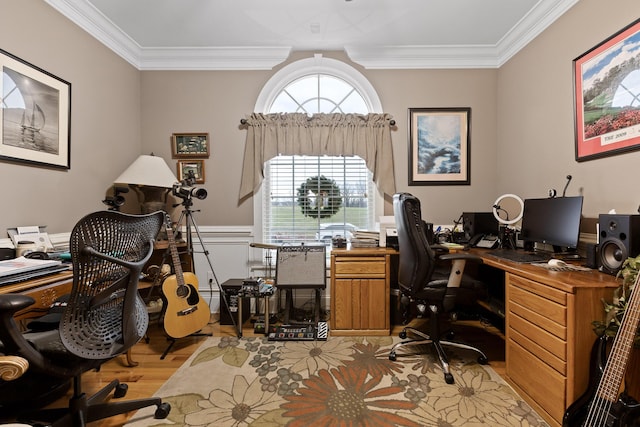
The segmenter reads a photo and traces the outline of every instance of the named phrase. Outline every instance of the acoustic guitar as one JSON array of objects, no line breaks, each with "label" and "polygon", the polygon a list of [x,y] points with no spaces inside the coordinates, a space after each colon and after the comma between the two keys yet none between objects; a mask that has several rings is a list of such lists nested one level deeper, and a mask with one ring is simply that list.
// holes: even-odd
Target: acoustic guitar
[{"label": "acoustic guitar", "polygon": [[563,418],[563,427],[619,427],[640,425],[640,404],[625,393],[621,393],[621,389],[637,330],[640,323],[640,273],[637,278],[618,331],[607,358],[607,338],[603,336],[595,342],[591,355],[591,374],[587,391],[572,404],[566,411]]},{"label": "acoustic guitar", "polygon": [[183,273],[170,218],[167,214],[167,231],[169,246],[175,273],[165,279],[162,285],[162,290],[167,302],[164,318],[164,327],[167,334],[173,338],[181,338],[196,333],[209,323],[210,317],[210,309],[205,300],[201,298],[198,292],[198,279],[193,273]]}]

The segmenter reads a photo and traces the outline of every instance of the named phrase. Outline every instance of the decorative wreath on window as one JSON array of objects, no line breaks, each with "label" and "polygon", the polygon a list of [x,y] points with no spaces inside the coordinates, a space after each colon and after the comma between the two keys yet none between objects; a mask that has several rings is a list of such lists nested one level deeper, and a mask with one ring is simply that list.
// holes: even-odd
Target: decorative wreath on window
[{"label": "decorative wreath on window", "polygon": [[313,218],[327,218],[336,214],[342,206],[342,199],[340,190],[336,182],[321,175],[308,178],[297,190],[297,202],[301,209],[303,215]]}]

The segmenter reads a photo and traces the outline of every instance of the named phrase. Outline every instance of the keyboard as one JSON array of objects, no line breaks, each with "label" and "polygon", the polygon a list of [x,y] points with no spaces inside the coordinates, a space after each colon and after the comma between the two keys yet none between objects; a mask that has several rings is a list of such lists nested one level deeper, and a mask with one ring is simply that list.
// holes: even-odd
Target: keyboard
[{"label": "keyboard", "polygon": [[487,256],[488,255],[518,263],[536,263],[547,262],[551,258],[551,254],[547,254],[535,252],[527,252],[519,250],[505,249],[496,249],[486,252]]}]

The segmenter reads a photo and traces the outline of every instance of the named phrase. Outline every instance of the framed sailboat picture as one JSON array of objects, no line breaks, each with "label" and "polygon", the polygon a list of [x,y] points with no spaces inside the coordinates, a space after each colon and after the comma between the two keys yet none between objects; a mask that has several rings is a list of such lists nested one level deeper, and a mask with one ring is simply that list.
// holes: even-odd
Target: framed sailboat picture
[{"label": "framed sailboat picture", "polygon": [[70,123],[71,101],[71,84],[52,74],[5,51],[0,49],[0,79],[1,83],[0,110],[0,160],[63,169],[70,169]]}]

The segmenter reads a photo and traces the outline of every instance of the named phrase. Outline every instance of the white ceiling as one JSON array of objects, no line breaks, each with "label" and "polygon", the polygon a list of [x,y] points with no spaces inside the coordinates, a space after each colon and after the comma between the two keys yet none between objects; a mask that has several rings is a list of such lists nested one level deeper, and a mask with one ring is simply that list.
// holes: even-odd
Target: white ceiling
[{"label": "white ceiling", "polygon": [[500,66],[565,12],[579,0],[44,0],[139,69],[269,69],[285,60],[292,51],[345,51],[352,60],[368,68],[494,68]]}]

